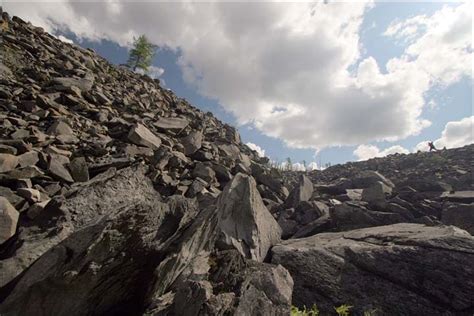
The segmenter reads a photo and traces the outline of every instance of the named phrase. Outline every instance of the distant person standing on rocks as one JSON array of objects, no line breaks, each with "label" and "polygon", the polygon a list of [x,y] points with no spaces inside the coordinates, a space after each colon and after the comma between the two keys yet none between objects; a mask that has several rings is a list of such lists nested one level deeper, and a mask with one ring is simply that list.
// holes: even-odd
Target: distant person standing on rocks
[{"label": "distant person standing on rocks", "polygon": [[430,153],[432,151],[437,151],[437,150],[433,142],[431,141],[429,142],[428,143]]}]

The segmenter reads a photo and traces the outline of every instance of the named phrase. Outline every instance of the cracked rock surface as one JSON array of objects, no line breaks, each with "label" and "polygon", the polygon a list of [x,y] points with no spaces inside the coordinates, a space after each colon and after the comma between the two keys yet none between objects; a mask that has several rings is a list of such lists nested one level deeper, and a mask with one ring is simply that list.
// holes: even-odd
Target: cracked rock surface
[{"label": "cracked rock surface", "polygon": [[294,278],[293,304],[310,306],[315,302],[319,302],[318,306],[323,313],[329,313],[335,305],[348,304],[355,307],[354,313],[376,308],[381,315],[471,315],[474,310],[472,291],[474,287],[474,270],[471,263],[474,258],[474,238],[467,232],[452,226],[438,227],[429,227],[418,224],[397,224],[336,233],[324,233],[301,239],[288,240],[272,248],[272,263],[284,265]]}]

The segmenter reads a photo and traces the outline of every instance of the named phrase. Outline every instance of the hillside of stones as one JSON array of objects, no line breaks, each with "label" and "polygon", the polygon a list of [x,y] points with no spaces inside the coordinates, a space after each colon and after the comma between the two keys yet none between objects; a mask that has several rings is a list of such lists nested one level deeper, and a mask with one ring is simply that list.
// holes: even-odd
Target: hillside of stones
[{"label": "hillside of stones", "polygon": [[317,305],[322,315],[335,315],[334,306],[351,305],[351,315],[453,315],[473,315],[474,307],[471,295],[474,291],[474,250],[472,196],[472,146],[444,151],[383,158],[347,164],[309,173],[283,173],[268,167],[268,159],[259,157],[243,143],[234,128],[199,110],[160,85],[160,81],[111,64],[90,50],[66,43],[17,17],[11,18],[3,11],[2,20],[0,75],[0,315],[289,315],[292,304],[298,307]]},{"label": "hillside of stones", "polygon": [[421,152],[407,155],[402,154],[333,166],[322,171],[313,171],[306,175],[286,172],[282,176],[290,189],[294,187],[299,190],[299,198],[290,203],[286,202],[282,205],[274,205],[278,220],[283,229],[283,237],[303,237],[317,233],[331,231],[337,231],[403,222],[421,223],[429,225],[445,224],[458,226],[474,234],[474,213],[471,208],[474,198],[473,177],[472,177],[474,145],[469,145],[464,147],[434,152]]}]

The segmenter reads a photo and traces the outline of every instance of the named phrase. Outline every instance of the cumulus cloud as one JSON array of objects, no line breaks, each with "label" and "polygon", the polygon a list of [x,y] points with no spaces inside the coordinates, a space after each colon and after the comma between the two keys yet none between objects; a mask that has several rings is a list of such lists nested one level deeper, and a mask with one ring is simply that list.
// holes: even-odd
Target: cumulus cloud
[{"label": "cumulus cloud", "polygon": [[472,3],[467,2],[457,7],[446,7],[436,12],[431,16],[422,15],[413,17],[403,21],[398,21],[391,24],[384,34],[395,38],[402,39],[410,43],[401,59],[395,59],[387,64],[397,70],[400,64],[404,67],[412,65],[421,73],[429,74],[429,84],[449,85],[457,81],[463,76],[472,76],[471,70],[472,58]]},{"label": "cumulus cloud", "polygon": [[67,29],[79,36],[95,40],[105,38],[125,46],[130,44],[135,36],[144,33],[157,45],[170,48],[180,53],[179,62],[185,81],[197,88],[200,93],[216,100],[235,115],[240,124],[250,123],[266,135],[282,139],[291,147],[320,149],[329,146],[358,144],[384,140],[395,141],[418,133],[431,123],[421,116],[425,105],[424,94],[434,85],[448,85],[471,73],[472,46],[470,36],[472,4],[466,3],[453,7],[445,7],[431,16],[418,16],[405,21],[397,21],[388,28],[384,35],[409,43],[403,55],[390,60],[382,72],[375,58],[369,57],[361,60],[359,34],[365,13],[374,4],[358,2],[350,3],[335,2],[299,3],[240,2],[173,3],[141,2],[62,2],[55,3],[34,3],[5,2],[6,9],[50,30]]},{"label": "cumulus cloud", "polygon": [[247,142],[246,145],[251,149],[255,151],[256,151],[260,158],[261,157],[265,157],[265,150],[263,149],[259,146],[251,142]]},{"label": "cumulus cloud", "polygon": [[[310,171],[319,169],[317,164],[316,162],[312,162],[306,165],[306,167],[304,163],[297,162],[291,164],[291,170],[296,171]],[[289,162],[285,161],[279,164],[279,166],[280,168],[284,170],[288,169],[288,163]]]},{"label": "cumulus cloud", "polygon": [[366,160],[377,157],[384,157],[389,155],[398,153],[401,154],[408,154],[409,150],[399,145],[392,146],[381,151],[377,146],[373,145],[360,145],[354,150],[353,154],[357,157],[359,161]]},{"label": "cumulus cloud", "polygon": [[165,71],[163,68],[154,66],[150,66],[147,71],[145,71],[142,69],[138,68],[136,71],[136,72],[141,74],[145,74],[145,73],[151,77],[151,78],[156,79],[163,75]]},{"label": "cumulus cloud", "polygon": [[[298,163],[292,163],[291,166],[291,170],[296,171],[306,171],[306,169],[303,163],[296,162]],[[285,161],[280,164],[280,168],[283,170],[287,170],[289,165],[287,161]]]},{"label": "cumulus cloud", "polygon": [[306,168],[308,171],[317,170],[319,169],[317,163],[315,162],[310,162],[312,163],[308,164],[307,168]]},{"label": "cumulus cloud", "polygon": [[[441,149],[445,147],[448,148],[453,148],[460,147],[474,143],[474,116],[470,116],[462,119],[458,121],[452,121],[447,123],[444,129],[441,134],[441,137],[434,141],[435,148]],[[414,150],[429,151],[428,140],[426,140],[417,144]]]},{"label": "cumulus cloud", "polygon": [[73,40],[70,39],[62,35],[59,35],[57,38],[62,41],[66,43],[72,44],[74,43]]}]

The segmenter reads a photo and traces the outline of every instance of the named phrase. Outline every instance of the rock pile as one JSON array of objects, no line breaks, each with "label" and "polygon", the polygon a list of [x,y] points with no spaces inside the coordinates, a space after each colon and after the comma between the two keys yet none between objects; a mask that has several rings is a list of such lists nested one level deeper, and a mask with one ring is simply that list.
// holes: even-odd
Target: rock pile
[{"label": "rock pile", "polygon": [[[405,222],[433,225],[440,224],[456,225],[471,232],[474,224],[473,213],[474,191],[472,187],[472,171],[469,164],[474,150],[474,144],[465,147],[433,153],[420,153],[409,155],[393,155],[383,159],[377,159],[331,167],[323,171],[314,171],[308,175],[314,188],[309,199],[305,201],[290,199],[282,206],[274,208],[274,213],[283,229],[283,238],[299,238],[330,231],[340,231]],[[409,167],[404,167],[408,160],[412,163]],[[301,179],[294,190],[302,186]],[[430,173],[432,177],[419,177]],[[313,215],[306,218],[308,212]],[[380,170],[386,171],[383,175]],[[444,160],[442,164],[437,163]]]},{"label": "rock pile", "polygon": [[242,143],[235,129],[202,112],[160,85],[159,81],[111,64],[93,52],[61,41],[17,17],[11,19],[3,12],[0,78],[0,314],[15,315],[288,315],[292,304],[302,307],[317,304],[324,315],[334,312],[333,306],[344,304],[354,305],[356,314],[374,308],[385,314],[471,315],[474,308],[468,294],[474,292],[473,271],[468,268],[474,252],[472,204],[473,200],[470,162],[473,146],[431,154],[400,156],[332,167],[322,172],[285,174],[268,167],[268,159],[262,158]]},{"label": "rock pile", "polygon": [[[284,267],[262,263],[271,247],[280,241],[281,230],[261,200],[259,190],[276,203],[284,198],[284,192],[275,192],[261,180],[257,182],[250,176],[253,165],[259,168],[262,177],[269,177],[270,172],[254,152],[242,143],[235,129],[220,122],[209,113],[203,113],[161,86],[158,81],[112,65],[91,51],[63,42],[14,16],[3,34],[0,95],[0,287],[0,312],[27,315],[104,314],[196,314],[205,311],[219,315],[244,311],[251,313],[253,306],[265,306],[263,311],[268,314],[286,314],[290,307],[293,281]],[[191,307],[180,303],[196,296],[201,297]],[[236,264],[235,268],[215,266],[226,261]]]}]

